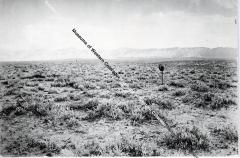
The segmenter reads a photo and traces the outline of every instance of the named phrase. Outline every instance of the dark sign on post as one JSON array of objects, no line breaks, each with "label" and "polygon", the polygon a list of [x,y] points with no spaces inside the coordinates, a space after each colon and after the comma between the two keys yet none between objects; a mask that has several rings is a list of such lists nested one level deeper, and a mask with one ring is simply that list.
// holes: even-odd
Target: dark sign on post
[{"label": "dark sign on post", "polygon": [[158,67],[161,72],[162,76],[162,86],[163,84],[163,76],[164,66],[160,64],[159,65]]}]

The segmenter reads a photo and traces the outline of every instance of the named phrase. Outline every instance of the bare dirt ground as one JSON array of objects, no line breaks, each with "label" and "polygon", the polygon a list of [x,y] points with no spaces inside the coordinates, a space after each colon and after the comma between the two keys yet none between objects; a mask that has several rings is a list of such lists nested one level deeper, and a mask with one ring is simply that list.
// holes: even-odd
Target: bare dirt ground
[{"label": "bare dirt ground", "polygon": [[[100,62],[77,62],[73,61],[57,62],[1,63],[0,68],[0,125],[1,129],[0,150],[2,156],[127,156],[163,156],[188,155],[191,151],[199,155],[210,155],[215,156],[236,155],[238,151],[238,140],[236,120],[237,100],[237,63],[233,61],[207,60],[203,61],[182,61],[160,62],[165,66],[164,77],[165,85],[161,85],[161,79],[157,63],[130,63],[116,62],[112,64],[123,80],[116,79]],[[155,110],[158,116],[170,125],[175,134],[171,134],[152,114],[151,109]]]}]

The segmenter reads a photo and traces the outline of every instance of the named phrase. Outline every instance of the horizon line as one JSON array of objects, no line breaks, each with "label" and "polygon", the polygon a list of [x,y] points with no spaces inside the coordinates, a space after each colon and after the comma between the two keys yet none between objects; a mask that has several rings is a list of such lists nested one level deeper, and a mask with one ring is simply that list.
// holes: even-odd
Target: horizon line
[{"label": "horizon line", "polygon": [[[181,47],[177,46],[176,46],[172,46],[174,47],[165,47],[159,48],[155,47],[143,48],[125,47],[114,48],[108,49],[98,49],[101,50],[107,50],[112,51],[110,50],[126,49],[136,49],[140,50],[153,49],[166,49],[179,48],[183,49],[181,48],[205,48],[212,49],[221,48],[225,48],[238,49],[238,47],[221,46],[215,47],[198,46]],[[33,50],[31,51],[42,50],[46,50],[45,48],[29,49],[24,49],[12,50],[8,49],[0,48],[0,52],[1,50],[8,51],[28,51]],[[52,49],[49,51],[53,51],[65,49],[72,49],[85,50],[89,50],[86,48],[80,48],[82,49],[75,47],[67,47],[65,48],[60,48]]]},{"label": "horizon line", "polygon": [[[167,57],[159,57],[155,56],[157,57],[128,57],[110,58],[104,58],[108,61],[115,61],[113,60],[120,61],[124,60],[126,61],[130,61],[145,60],[143,59],[148,60],[152,59],[166,61],[170,61],[181,60],[179,61],[190,60],[188,59],[193,60],[232,60],[236,59],[237,61],[237,58],[230,57],[226,58],[222,57],[223,58],[219,57],[210,58],[204,57],[175,57],[171,58]],[[60,62],[77,61],[75,62],[82,61],[95,61],[95,60],[100,62],[99,59],[92,57],[94,58],[70,58],[56,59],[52,59],[34,60],[6,60],[4,61],[0,60],[0,63],[17,62]]]}]

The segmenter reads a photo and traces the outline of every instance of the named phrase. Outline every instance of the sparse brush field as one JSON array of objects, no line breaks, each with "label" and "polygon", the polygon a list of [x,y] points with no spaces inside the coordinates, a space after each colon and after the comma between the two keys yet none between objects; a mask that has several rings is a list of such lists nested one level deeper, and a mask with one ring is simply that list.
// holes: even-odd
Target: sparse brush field
[{"label": "sparse brush field", "polygon": [[[238,154],[237,111],[237,65],[236,61],[218,60],[205,60],[201,61],[173,61],[156,63],[110,62],[123,80],[116,79],[99,61],[91,62],[75,61],[53,62],[38,62],[0,63],[0,71],[0,151],[2,156],[167,156],[188,155],[192,152],[198,155],[218,156],[233,155]],[[171,127],[172,133],[163,126],[152,113],[153,108],[155,113]],[[165,85],[161,85],[161,77],[158,68],[159,63],[165,65],[164,78]]]}]

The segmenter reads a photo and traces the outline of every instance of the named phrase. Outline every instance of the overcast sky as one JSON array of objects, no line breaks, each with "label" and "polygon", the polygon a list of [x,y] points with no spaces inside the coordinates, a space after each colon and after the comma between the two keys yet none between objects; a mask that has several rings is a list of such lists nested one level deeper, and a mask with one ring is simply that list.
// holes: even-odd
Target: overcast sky
[{"label": "overcast sky", "polygon": [[[49,53],[49,58],[54,58],[50,52],[56,50],[65,49],[86,49],[84,45],[75,37],[71,30],[75,27],[80,35],[81,35],[98,50],[125,48],[136,48],[140,49],[147,48],[189,47],[237,47],[237,26],[234,21],[237,17],[237,0],[0,0],[0,57],[3,57],[5,52],[11,52],[12,57],[20,58],[18,52],[28,52],[28,56],[35,52],[43,50]],[[38,57],[35,53],[33,56]]]}]

